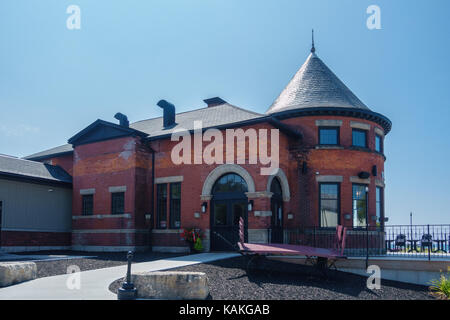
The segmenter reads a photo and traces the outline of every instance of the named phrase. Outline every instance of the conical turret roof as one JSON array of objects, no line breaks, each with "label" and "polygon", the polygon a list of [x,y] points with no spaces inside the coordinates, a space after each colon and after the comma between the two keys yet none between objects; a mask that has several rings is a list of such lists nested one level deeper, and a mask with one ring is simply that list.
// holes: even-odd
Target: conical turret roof
[{"label": "conical turret roof", "polygon": [[339,108],[354,109],[370,111],[370,109],[360,100],[352,92],[322,61],[315,53],[315,50],[310,50],[312,51],[305,62],[278,97],[266,113],[269,114],[274,114],[287,111],[314,108]]}]

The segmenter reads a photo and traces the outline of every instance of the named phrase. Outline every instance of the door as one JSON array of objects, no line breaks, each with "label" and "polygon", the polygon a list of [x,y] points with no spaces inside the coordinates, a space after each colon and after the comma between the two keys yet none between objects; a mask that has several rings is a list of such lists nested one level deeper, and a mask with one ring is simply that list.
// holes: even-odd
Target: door
[{"label": "door", "polygon": [[283,208],[282,191],[281,186],[277,178],[274,178],[271,185],[271,191],[273,194],[271,198],[271,210],[272,214],[271,219],[271,236],[270,243],[283,243],[284,238],[283,221]]},{"label": "door", "polygon": [[272,213],[271,222],[271,243],[283,243],[283,222],[282,224],[283,218],[283,208],[282,201],[277,200],[272,198],[271,203],[271,209]]},{"label": "door", "polygon": [[211,249],[214,251],[232,251],[237,250],[235,246],[239,240],[239,221],[241,217],[244,219],[245,236],[247,239],[247,201],[242,199],[236,200],[231,199],[229,200],[217,200],[213,201],[211,215],[212,219],[211,224]]},{"label": "door", "polygon": [[240,176],[234,173],[228,173],[219,178],[215,183],[212,190],[213,197],[211,203],[210,221],[211,233],[211,250],[216,251],[236,251],[236,243],[239,241],[239,220],[242,216],[244,220],[244,233],[247,237],[247,198],[245,194],[248,190],[245,180]]}]

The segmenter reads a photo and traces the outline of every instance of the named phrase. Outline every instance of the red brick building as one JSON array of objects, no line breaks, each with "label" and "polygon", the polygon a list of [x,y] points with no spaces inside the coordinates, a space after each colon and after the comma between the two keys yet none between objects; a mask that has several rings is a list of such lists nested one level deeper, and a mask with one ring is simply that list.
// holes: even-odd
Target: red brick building
[{"label": "red brick building", "polygon": [[[129,124],[125,115],[116,114],[119,124],[98,120],[68,140],[69,144],[32,155],[26,158],[63,167],[73,177],[72,248],[80,250],[133,250],[184,251],[190,250],[180,234],[184,228],[197,227],[205,232],[204,245],[206,250],[221,250],[229,248],[226,240],[233,242],[237,237],[236,222],[240,216],[244,217],[248,241],[256,242],[281,241],[267,231],[310,226],[333,228],[339,223],[349,227],[376,226],[384,222],[384,138],[391,128],[391,121],[384,116],[372,111],[353,94],[316,55],[313,49],[306,61],[265,114],[261,114],[234,106],[219,98],[205,99],[207,106],[196,110],[176,114],[173,105],[164,101],[157,104],[164,110],[164,116]],[[228,129],[243,129],[268,130],[268,140],[272,139],[273,129],[278,129],[279,168],[270,175],[262,175],[260,169],[268,166],[260,163],[250,164],[251,155],[255,150],[243,136],[233,141],[234,159],[223,163],[175,164],[171,157],[172,151],[179,141],[172,141],[171,134],[182,128],[191,133],[196,130],[194,121],[202,121],[203,131],[213,128],[226,135]],[[225,160],[229,145],[224,139],[223,155]],[[211,142],[204,138],[200,143],[204,149]],[[195,159],[195,152],[192,148],[190,156]]]}]

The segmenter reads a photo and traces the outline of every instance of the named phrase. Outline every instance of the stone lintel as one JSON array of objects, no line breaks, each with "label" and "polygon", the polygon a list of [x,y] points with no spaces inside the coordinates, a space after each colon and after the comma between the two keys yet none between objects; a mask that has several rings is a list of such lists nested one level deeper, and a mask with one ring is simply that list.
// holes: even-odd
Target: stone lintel
[{"label": "stone lintel", "polygon": [[316,181],[319,182],[330,182],[339,183],[343,182],[343,176],[331,175],[319,175],[317,176],[316,177]]},{"label": "stone lintel", "polygon": [[95,188],[91,188],[87,189],[80,189],[80,195],[90,195],[95,194]]},{"label": "stone lintel", "polygon": [[362,179],[356,176],[352,176],[351,178],[350,176],[350,182],[355,183],[366,184],[370,184],[370,178],[366,179]]},{"label": "stone lintel", "polygon": [[155,184],[170,183],[182,182],[184,179],[184,177],[182,176],[170,176],[168,177],[163,177],[155,178]]},{"label": "stone lintel", "polygon": [[350,122],[350,127],[352,128],[366,130],[370,130],[370,125],[365,123],[353,121]]},{"label": "stone lintel", "polygon": [[112,186],[108,188],[109,192],[111,193],[122,192],[126,192],[127,188],[126,186]]},{"label": "stone lintel", "polygon": [[343,122],[342,120],[338,120],[333,119],[329,120],[316,120],[315,122],[316,126],[321,127],[338,127],[342,126]]}]

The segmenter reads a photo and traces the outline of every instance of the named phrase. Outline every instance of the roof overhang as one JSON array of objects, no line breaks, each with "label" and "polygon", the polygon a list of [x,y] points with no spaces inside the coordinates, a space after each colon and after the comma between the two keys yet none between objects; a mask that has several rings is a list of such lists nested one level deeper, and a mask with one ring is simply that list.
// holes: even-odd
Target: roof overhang
[{"label": "roof overhang", "polygon": [[113,123],[98,119],[90,125],[84,129],[79,132],[67,141],[74,146],[92,143],[107,140],[130,136],[136,136],[145,137],[149,135],[145,133],[132,128],[119,125]]},{"label": "roof overhang", "polygon": [[[271,114],[270,116],[266,116],[258,118],[247,120],[215,126],[208,127],[202,128],[202,131],[205,131],[209,129],[228,129],[241,127],[248,126],[256,124],[264,123],[268,123],[275,127],[288,136],[300,139],[302,138],[302,133],[288,125],[281,122],[273,116]],[[152,141],[164,139],[172,137],[172,133],[167,133],[169,134],[154,136],[155,137],[150,136],[145,139],[148,141]],[[195,129],[190,129],[192,130],[185,130],[191,134],[193,134]]]},{"label": "roof overhang", "polygon": [[70,151],[60,152],[46,155],[33,157],[32,156],[28,156],[22,158],[24,159],[27,160],[39,161],[44,160],[51,158],[59,157],[73,154],[73,150]]},{"label": "roof overhang", "polygon": [[380,125],[384,130],[386,135],[389,133],[392,127],[392,122],[388,118],[381,114],[374,112],[370,110],[353,108],[329,107],[316,107],[312,108],[306,108],[296,109],[284,111],[277,113],[271,114],[278,119],[284,119],[298,117],[331,115],[358,118],[371,121],[376,123]]},{"label": "roof overhang", "polygon": [[56,180],[49,179],[38,177],[27,175],[17,174],[8,172],[4,172],[0,171],[0,179],[4,179],[8,180],[24,182],[37,184],[51,186],[55,186],[68,188],[72,188],[72,182]]}]

